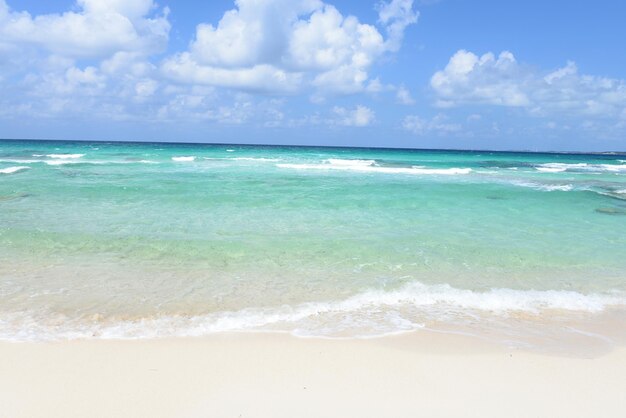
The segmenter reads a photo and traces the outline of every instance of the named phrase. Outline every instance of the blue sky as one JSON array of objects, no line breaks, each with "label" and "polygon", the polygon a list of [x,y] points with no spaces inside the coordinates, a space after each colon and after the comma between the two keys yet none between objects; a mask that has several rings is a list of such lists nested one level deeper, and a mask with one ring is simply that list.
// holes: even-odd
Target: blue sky
[{"label": "blue sky", "polygon": [[626,55],[624,51],[626,4],[620,1],[525,1],[413,0],[354,1],[342,0],[215,0],[211,2],[134,0],[66,0],[62,1],[0,0],[0,138],[27,138],[300,144],[432,148],[554,150],[626,150]]}]

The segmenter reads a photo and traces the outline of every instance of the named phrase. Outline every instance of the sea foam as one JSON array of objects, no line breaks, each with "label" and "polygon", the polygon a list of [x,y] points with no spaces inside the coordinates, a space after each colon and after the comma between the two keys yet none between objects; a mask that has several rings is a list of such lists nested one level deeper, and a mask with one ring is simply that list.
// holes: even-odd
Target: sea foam
[{"label": "sea foam", "polygon": [[0,173],[5,174],[10,174],[15,173],[19,171],[25,170],[30,168],[31,167],[23,166],[13,166],[15,167],[10,167],[2,169],[0,169]]},{"label": "sea foam", "polygon": [[196,316],[164,315],[125,321],[64,320],[61,326],[55,320],[51,326],[44,325],[47,321],[23,314],[5,315],[0,321],[0,340],[44,340],[86,338],[145,338],[187,336],[201,336],[219,332],[260,330],[290,332],[297,335],[370,337],[418,329],[430,321],[448,322],[452,325],[464,320],[503,320],[517,313],[538,316],[546,312],[558,312],[561,317],[570,313],[598,314],[610,308],[626,308],[626,296],[622,293],[597,293],[585,294],[573,291],[555,290],[522,290],[499,288],[482,291],[455,288],[446,284],[430,285],[414,282],[397,289],[391,290],[376,289],[363,292],[342,300],[304,303],[293,306],[284,305],[271,308],[248,308],[235,311],[214,312]]},{"label": "sea foam", "polygon": [[574,186],[571,184],[553,184],[541,183],[519,180],[514,180],[506,183],[517,186],[531,188],[536,190],[548,192],[557,191],[563,191],[565,192],[575,190]]},{"label": "sea foam", "polygon": [[175,157],[172,157],[171,159],[176,162],[191,162],[195,160],[197,158],[194,156],[179,156]]},{"label": "sea foam", "polygon": [[535,167],[538,171],[549,172],[561,172],[565,171],[580,172],[612,172],[617,173],[626,172],[626,164],[600,164],[578,163],[544,163],[546,164],[541,164]]},{"label": "sea foam", "polygon": [[280,168],[284,168],[300,170],[337,170],[370,173],[401,174],[424,175],[454,175],[469,174],[472,170],[469,168],[446,168],[442,169],[419,166],[405,167],[389,167],[376,165],[376,160],[357,160],[335,159],[326,159],[322,163],[312,164],[295,164],[291,163],[279,164],[275,165]]},{"label": "sea foam", "polygon": [[47,154],[46,156],[53,159],[77,159],[82,157],[86,154]]},{"label": "sea foam", "polygon": [[201,157],[205,160],[231,161],[239,161],[262,162],[277,162],[282,160],[279,158],[275,158],[253,157]]}]

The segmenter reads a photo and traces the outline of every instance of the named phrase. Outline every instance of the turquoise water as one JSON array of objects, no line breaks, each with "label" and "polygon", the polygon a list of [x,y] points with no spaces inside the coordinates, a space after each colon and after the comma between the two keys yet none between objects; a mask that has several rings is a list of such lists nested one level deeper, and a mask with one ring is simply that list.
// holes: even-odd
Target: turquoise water
[{"label": "turquoise water", "polygon": [[424,328],[465,332],[497,332],[510,338],[543,330],[559,333],[574,323],[595,324],[626,309],[626,155],[591,155],[203,145],[0,141],[0,339],[109,338],[199,335],[228,330],[279,330],[301,335],[340,336],[372,336]]}]

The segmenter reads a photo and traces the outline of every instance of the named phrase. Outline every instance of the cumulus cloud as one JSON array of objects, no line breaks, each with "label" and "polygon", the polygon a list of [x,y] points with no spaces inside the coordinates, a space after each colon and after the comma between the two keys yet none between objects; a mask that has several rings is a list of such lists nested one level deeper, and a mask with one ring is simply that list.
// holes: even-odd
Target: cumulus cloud
[{"label": "cumulus cloud", "polygon": [[417,22],[419,16],[419,12],[413,10],[413,0],[392,0],[390,3],[380,2],[378,6],[379,12],[379,20],[385,27],[388,34],[387,46],[394,51],[399,49],[404,36],[404,32],[406,27]]},{"label": "cumulus cloud", "polygon": [[[270,126],[286,126],[297,116],[285,115],[275,95],[307,94],[319,104],[336,94],[371,93],[395,90],[370,74],[372,65],[386,54],[397,51],[405,29],[418,19],[411,0],[386,0],[377,6],[378,20],[369,25],[321,0],[235,0],[233,9],[225,12],[217,22],[199,24],[187,49],[161,57],[161,53],[167,50],[170,27],[167,8],[160,7],[155,0],[77,0],[69,10],[37,15],[17,9],[17,2],[0,0],[0,113],[5,117],[137,119],[144,121],[207,120],[230,124],[249,123]],[[364,106],[333,108],[331,103],[323,117],[310,117],[307,122],[339,126],[366,126],[374,122],[374,111]],[[251,93],[263,93],[260,97]]]},{"label": "cumulus cloud", "polygon": [[451,57],[446,67],[432,76],[430,84],[437,96],[437,106],[448,107],[466,104],[484,104],[524,108],[533,114],[544,115],[553,113],[613,116],[618,115],[626,106],[626,82],[622,80],[580,74],[575,63],[569,61],[564,67],[551,71],[543,71],[519,64],[511,52],[505,51],[496,56],[490,52],[480,56],[462,49]]},{"label": "cumulus cloud", "polygon": [[375,113],[369,108],[358,104],[355,108],[349,109],[337,106],[332,109],[337,118],[337,123],[344,126],[363,127],[370,125],[374,121]]},{"label": "cumulus cloud", "polygon": [[461,131],[461,125],[449,122],[447,117],[443,114],[439,114],[429,119],[428,119],[415,115],[406,116],[402,125],[404,129],[416,135],[435,134],[440,135],[444,135]]},{"label": "cumulus cloud", "polygon": [[404,86],[400,86],[397,90],[396,95],[397,100],[400,104],[407,105],[411,105],[415,104],[415,100],[412,97],[410,93]]},{"label": "cumulus cloud", "polygon": [[176,80],[225,87],[283,93],[297,91],[308,85],[320,90],[335,93],[353,93],[367,90],[370,66],[384,54],[398,49],[405,27],[417,21],[417,13],[412,10],[412,0],[394,0],[379,7],[380,22],[388,33],[387,40],[374,25],[362,23],[354,16],[344,16],[333,6],[318,0],[236,0],[234,9],[227,11],[216,25],[208,24],[199,24],[189,50],[169,58],[162,66],[164,73]]},{"label": "cumulus cloud", "polygon": [[33,17],[26,11],[12,11],[4,0],[0,0],[0,39],[3,44],[24,47],[37,47],[52,53],[72,58],[101,58],[119,51],[140,51],[147,54],[161,51],[166,47],[170,28],[167,18],[168,9],[161,10],[159,14],[152,13],[157,9],[152,0],[77,0],[78,12],[70,11],[60,14],[46,14]]},{"label": "cumulus cloud", "polygon": [[139,109],[136,104],[145,102],[159,90],[157,67],[151,61],[151,57],[167,48],[170,27],[167,8],[159,8],[153,0],[77,0],[72,10],[66,12],[37,15],[11,9],[4,0],[0,0],[0,83],[5,91],[15,91],[0,99],[0,105],[31,116],[44,117],[70,114],[124,118]]}]

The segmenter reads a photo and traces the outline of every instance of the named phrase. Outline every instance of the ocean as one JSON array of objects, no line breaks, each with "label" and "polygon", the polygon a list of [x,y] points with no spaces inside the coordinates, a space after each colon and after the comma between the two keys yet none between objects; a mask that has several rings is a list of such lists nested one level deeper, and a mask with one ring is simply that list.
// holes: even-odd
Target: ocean
[{"label": "ocean", "polygon": [[571,154],[224,145],[92,142],[0,141],[0,339],[9,341],[90,338],[142,338],[200,336],[226,331],[287,332],[301,337],[364,338],[422,330],[468,334],[513,345],[539,347],[590,342],[618,343],[626,323],[626,154]]}]

